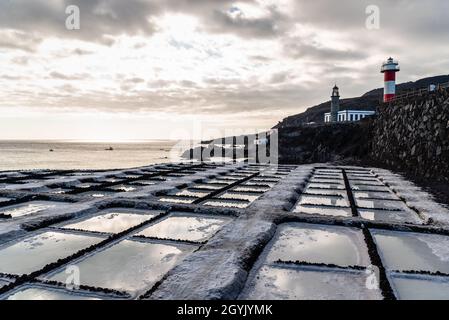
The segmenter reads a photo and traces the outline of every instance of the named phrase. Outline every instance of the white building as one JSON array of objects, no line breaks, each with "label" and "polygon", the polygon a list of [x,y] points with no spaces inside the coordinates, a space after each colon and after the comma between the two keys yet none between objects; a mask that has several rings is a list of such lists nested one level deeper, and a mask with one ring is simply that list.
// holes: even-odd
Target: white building
[{"label": "white building", "polygon": [[332,92],[331,101],[331,112],[325,113],[324,118],[324,123],[337,122],[352,122],[359,121],[367,116],[374,115],[376,111],[358,110],[344,110],[340,111],[340,99],[339,88],[335,85]]},{"label": "white building", "polygon": [[[342,110],[344,111],[339,111],[337,114],[337,122],[352,122],[359,121],[367,116],[374,115],[376,111],[356,110]],[[324,122],[328,123],[331,122],[331,113],[325,113],[324,120]]]}]

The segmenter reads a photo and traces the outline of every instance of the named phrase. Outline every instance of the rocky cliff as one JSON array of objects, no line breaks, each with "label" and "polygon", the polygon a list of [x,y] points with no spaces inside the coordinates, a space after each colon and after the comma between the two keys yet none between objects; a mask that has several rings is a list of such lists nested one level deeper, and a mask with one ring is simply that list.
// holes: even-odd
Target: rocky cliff
[{"label": "rocky cliff", "polygon": [[342,160],[356,160],[365,158],[371,152],[372,131],[372,121],[367,119],[363,121],[355,123],[324,124],[313,126],[283,127],[278,130],[279,134],[279,159],[280,163],[287,164],[311,163],[335,161]]}]

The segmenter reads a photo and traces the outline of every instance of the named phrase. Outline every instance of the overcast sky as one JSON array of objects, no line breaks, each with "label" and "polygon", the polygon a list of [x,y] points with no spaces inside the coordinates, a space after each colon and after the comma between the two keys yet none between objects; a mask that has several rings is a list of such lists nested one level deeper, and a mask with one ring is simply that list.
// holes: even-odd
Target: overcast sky
[{"label": "overcast sky", "polygon": [[[328,100],[334,82],[338,83],[343,98],[357,96],[382,85],[381,62],[390,56],[399,60],[402,70],[398,75],[400,82],[449,73],[449,0],[338,0],[245,0],[241,1],[207,0],[0,0],[0,139],[80,139],[103,140],[178,138],[208,130],[207,135],[222,135],[225,128],[249,132],[269,128],[286,116],[304,111],[307,107]],[[69,4],[80,7],[81,30],[67,30],[65,9]],[[380,29],[368,29],[366,7],[374,4],[380,8]]]}]

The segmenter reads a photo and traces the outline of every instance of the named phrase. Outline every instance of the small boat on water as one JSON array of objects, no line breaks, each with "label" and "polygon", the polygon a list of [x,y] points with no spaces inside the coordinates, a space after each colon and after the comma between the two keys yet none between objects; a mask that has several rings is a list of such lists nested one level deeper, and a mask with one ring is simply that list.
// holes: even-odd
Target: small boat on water
[{"label": "small boat on water", "polygon": [[111,147],[104,149],[107,151],[111,151],[115,150]]},{"label": "small boat on water", "polygon": [[49,152],[54,152],[54,150],[52,149],[50,149]]}]

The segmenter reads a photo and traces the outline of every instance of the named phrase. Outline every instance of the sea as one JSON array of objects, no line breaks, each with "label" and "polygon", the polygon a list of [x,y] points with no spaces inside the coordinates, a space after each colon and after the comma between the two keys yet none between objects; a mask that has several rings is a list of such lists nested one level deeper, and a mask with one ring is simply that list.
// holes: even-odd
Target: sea
[{"label": "sea", "polygon": [[186,141],[162,140],[150,140],[127,142],[101,142],[79,141],[0,141],[0,171],[9,170],[54,169],[119,169],[130,168],[159,163],[178,162],[182,161],[181,155],[186,150],[190,148],[190,142]]}]

